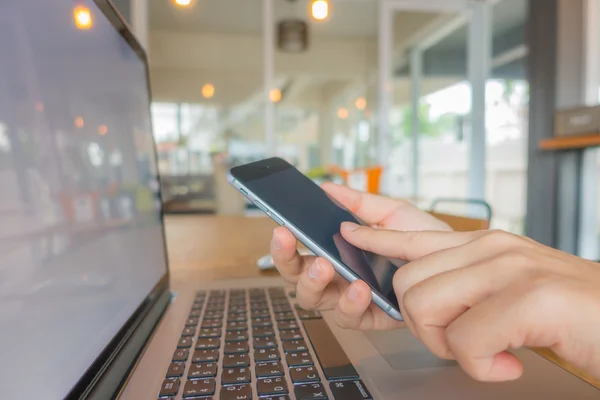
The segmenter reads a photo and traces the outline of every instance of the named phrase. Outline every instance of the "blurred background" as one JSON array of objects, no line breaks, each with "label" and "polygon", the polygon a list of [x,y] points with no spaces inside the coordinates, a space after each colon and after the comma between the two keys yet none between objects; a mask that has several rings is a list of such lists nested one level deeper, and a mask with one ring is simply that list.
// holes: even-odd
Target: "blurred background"
[{"label": "blurred background", "polygon": [[[224,182],[225,171],[232,166],[275,155],[285,158],[316,181],[331,180],[346,183],[353,187],[407,199],[426,209],[436,200],[453,200],[441,206],[449,212],[484,217],[486,210],[467,204],[469,199],[484,200],[493,210],[492,226],[520,234],[526,233],[530,104],[528,24],[531,20],[529,0],[490,0],[486,1],[438,0],[405,1],[401,0],[114,0],[149,54],[153,97],[152,114],[167,213],[253,214],[252,208]],[[586,153],[588,182],[594,183],[594,198],[586,214],[594,221],[592,246],[600,249],[600,153],[592,148]],[[594,102],[599,100],[600,84],[596,78]]]}]

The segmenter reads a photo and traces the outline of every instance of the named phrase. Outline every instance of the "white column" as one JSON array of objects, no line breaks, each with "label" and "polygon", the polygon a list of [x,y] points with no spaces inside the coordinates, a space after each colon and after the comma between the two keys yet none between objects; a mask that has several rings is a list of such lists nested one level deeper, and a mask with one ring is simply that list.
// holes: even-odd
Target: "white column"
[{"label": "white column", "polygon": [[324,102],[319,111],[319,148],[320,166],[326,167],[331,164],[333,147],[334,127],[334,115],[333,108],[330,102]]},{"label": "white column", "polygon": [[413,48],[410,56],[411,86],[411,99],[412,121],[411,143],[412,145],[412,184],[414,201],[417,202],[419,195],[419,151],[420,131],[421,123],[419,109],[420,111],[421,84],[423,72],[423,52],[418,48]]},{"label": "white column", "polygon": [[490,75],[490,71],[492,51],[491,8],[486,2],[473,2],[471,19],[469,25],[468,50],[468,74],[472,92],[472,115],[469,174],[469,197],[475,199],[485,199],[486,187],[486,83]]},{"label": "white column", "polygon": [[137,39],[146,52],[149,53],[149,25],[148,0],[131,0],[131,27]]},{"label": "white column", "polygon": [[385,0],[379,0],[378,24],[379,28],[378,46],[379,78],[378,131],[378,157],[379,163],[383,168],[383,175],[381,181],[381,192],[385,193],[389,191],[389,174],[390,162],[389,158],[390,152],[389,146],[390,128],[389,119],[393,101],[392,91],[393,85],[393,67],[392,62],[393,40],[393,23],[395,11]]},{"label": "white column", "polygon": [[274,88],[274,44],[275,40],[274,23],[274,0],[263,0],[263,34],[264,56],[263,60],[264,86],[264,94],[265,112],[264,116],[266,152],[269,157],[276,155],[275,111],[275,105],[271,101],[269,95],[270,91]]}]

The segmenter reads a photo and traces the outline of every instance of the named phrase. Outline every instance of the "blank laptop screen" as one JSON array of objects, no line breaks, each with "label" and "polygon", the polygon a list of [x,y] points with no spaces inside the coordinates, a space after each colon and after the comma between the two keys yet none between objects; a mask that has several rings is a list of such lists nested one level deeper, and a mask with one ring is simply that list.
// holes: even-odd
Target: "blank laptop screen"
[{"label": "blank laptop screen", "polygon": [[38,0],[0,0],[0,379],[1,397],[7,399],[59,399],[65,397],[102,351],[166,273],[165,255],[158,182],[149,108],[149,95],[145,63],[92,1]]}]

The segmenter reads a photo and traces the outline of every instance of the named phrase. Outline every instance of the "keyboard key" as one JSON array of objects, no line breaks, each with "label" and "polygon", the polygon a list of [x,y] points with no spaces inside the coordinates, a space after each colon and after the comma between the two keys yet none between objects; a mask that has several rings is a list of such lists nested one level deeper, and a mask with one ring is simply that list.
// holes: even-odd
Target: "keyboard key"
[{"label": "keyboard key", "polygon": [[212,378],[216,377],[218,368],[217,363],[213,362],[212,363],[192,364],[188,372],[188,379],[201,379]]},{"label": "keyboard key", "polygon": [[308,350],[308,346],[304,340],[295,340],[291,341],[287,341],[283,342],[283,349],[285,353],[296,352],[300,352]]},{"label": "keyboard key", "polygon": [[248,329],[248,325],[247,322],[228,322],[226,326],[226,330],[229,331],[241,331],[246,330]]},{"label": "keyboard key", "polygon": [[284,376],[284,372],[282,364],[279,362],[260,362],[255,365],[255,373],[257,378],[264,378]]},{"label": "keyboard key", "polygon": [[251,371],[247,368],[232,368],[230,369],[225,369],[222,374],[222,381],[221,381],[223,385],[231,385],[247,383],[251,382]]},{"label": "keyboard key", "polygon": [[224,353],[227,354],[231,354],[248,353],[249,351],[249,347],[248,342],[244,341],[240,341],[238,342],[226,342],[224,346]]},{"label": "keyboard key", "polygon": [[298,315],[301,320],[317,319],[321,319],[322,317],[321,313],[317,311],[302,311],[298,310]]},{"label": "keyboard key", "polygon": [[223,312],[225,308],[225,303],[223,302],[209,302],[207,305],[207,311],[212,311]]},{"label": "keyboard key", "polygon": [[289,302],[287,298],[273,298],[272,297],[271,302],[273,306],[284,305],[289,305]]},{"label": "keyboard key", "polygon": [[201,309],[192,309],[190,312],[189,317],[191,318],[196,317],[196,318],[201,316],[202,312]]},{"label": "keyboard key", "polygon": [[218,320],[207,320],[203,321],[201,328],[221,328],[223,324],[222,320],[216,319]]},{"label": "keyboard key", "polygon": [[166,377],[169,378],[177,378],[182,377],[185,369],[185,363],[181,362],[173,362],[175,363],[171,363],[168,369]]},{"label": "keyboard key", "polygon": [[161,397],[165,397],[176,396],[179,390],[180,384],[180,380],[178,379],[166,379],[163,383],[160,390],[159,396]]},{"label": "keyboard key", "polygon": [[293,367],[310,366],[314,365],[311,355],[307,352],[301,352],[297,353],[290,353],[286,354],[286,361],[289,367]]},{"label": "keyboard key", "polygon": [[245,307],[247,303],[245,297],[241,298],[231,298],[229,302],[229,305],[232,306],[243,306]]},{"label": "keyboard key", "polygon": [[232,354],[224,355],[223,362],[223,368],[249,367],[249,356],[246,352],[241,354]]},{"label": "keyboard key", "polygon": [[311,383],[318,382],[321,380],[319,376],[318,372],[314,366],[310,366],[312,367],[308,367],[294,368],[290,369],[290,376],[294,384],[303,383]]},{"label": "keyboard key", "polygon": [[295,320],[292,321],[279,321],[277,324],[279,330],[298,329],[300,328]]},{"label": "keyboard key", "polygon": [[248,332],[246,331],[227,331],[225,337],[225,341],[228,342],[248,341],[249,337]]},{"label": "keyboard key", "polygon": [[280,354],[278,349],[258,349],[260,350],[255,350],[254,355],[255,362],[259,362],[278,361],[281,359]]},{"label": "keyboard key", "polygon": [[177,350],[176,350],[172,358],[172,361],[175,362],[182,362],[186,361],[189,355],[189,349],[179,349]]},{"label": "keyboard key", "polygon": [[204,320],[223,319],[224,315],[225,314],[221,311],[207,311],[204,316]]},{"label": "keyboard key", "polygon": [[273,307],[273,311],[274,313],[285,312],[290,312],[292,311],[292,307],[289,305],[274,305]]},{"label": "keyboard key", "polygon": [[242,385],[228,386],[221,388],[220,400],[252,400],[252,390],[251,385],[247,384]]},{"label": "keyboard key", "polygon": [[258,310],[254,309],[251,312],[251,316],[253,319],[256,318],[266,318],[270,316],[268,309],[262,309]]},{"label": "keyboard key", "polygon": [[198,325],[199,321],[199,319],[197,318],[188,318],[188,319],[185,324],[187,326],[194,327]]},{"label": "keyboard key", "polygon": [[205,380],[188,380],[184,387],[183,394],[183,398],[214,395],[216,386],[216,381],[213,379],[207,379]]},{"label": "keyboard key", "polygon": [[276,395],[280,395],[288,393],[287,383],[285,379],[286,378],[279,377],[273,378],[259,379],[257,382],[257,391],[259,396]]},{"label": "keyboard key", "polygon": [[247,321],[247,316],[244,314],[229,314],[227,320],[229,322],[243,322]]},{"label": "keyboard key", "polygon": [[252,321],[252,326],[255,327],[268,327],[273,326],[273,324],[269,316],[266,318],[253,318]]},{"label": "keyboard key", "polygon": [[199,338],[196,343],[196,350],[201,350],[218,349],[220,346],[220,339],[218,338]]},{"label": "keyboard key", "polygon": [[228,292],[224,289],[220,289],[220,290],[215,289],[210,291],[209,294],[210,297],[224,297],[227,293]]},{"label": "keyboard key", "polygon": [[275,334],[275,330],[271,327],[257,327],[252,329],[252,335],[256,338],[270,336],[274,336]]},{"label": "keyboard key", "polygon": [[256,349],[268,349],[277,348],[278,344],[274,336],[269,336],[265,337],[258,337],[254,338],[253,343],[253,347]]},{"label": "keyboard key", "polygon": [[245,297],[247,292],[247,290],[245,289],[231,289],[230,292],[230,297]]},{"label": "keyboard key", "polygon": [[285,341],[298,340],[303,338],[303,336],[300,330],[294,329],[290,330],[285,330],[280,332],[280,337],[281,341]]},{"label": "keyboard key", "polygon": [[245,314],[246,312],[246,307],[244,306],[233,306],[230,305],[229,309],[228,307],[228,314]]},{"label": "keyboard key", "polygon": [[267,302],[263,301],[259,301],[257,302],[251,302],[250,307],[251,311],[262,311],[269,310],[269,306]]},{"label": "keyboard key", "polygon": [[284,321],[295,320],[295,316],[294,316],[293,312],[289,311],[290,312],[281,312],[275,313],[275,320],[278,321]]},{"label": "keyboard key", "polygon": [[193,342],[193,338],[191,337],[181,337],[178,343],[177,347],[180,348],[190,348]]},{"label": "keyboard key", "polygon": [[341,380],[358,379],[359,377],[357,372],[351,363],[343,349],[323,319],[304,320],[303,322],[305,329],[327,380]]},{"label": "keyboard key", "polygon": [[280,395],[278,396],[273,396],[263,397],[259,400],[290,400],[289,396],[287,395]]},{"label": "keyboard key", "polygon": [[361,380],[357,380],[351,381],[330,382],[330,388],[334,396],[335,400],[372,400],[373,398]]},{"label": "keyboard key", "polygon": [[327,394],[324,387],[321,383],[315,383],[311,384],[306,384],[298,385],[294,386],[294,391],[296,395],[296,400],[327,400],[328,398]]},{"label": "keyboard key", "polygon": [[200,329],[198,337],[201,338],[217,338],[221,337],[222,329],[220,328],[204,328]]},{"label": "keyboard key", "polygon": [[194,302],[191,309],[194,310],[199,310],[201,311],[204,306],[204,302],[203,301],[201,302]]},{"label": "keyboard key", "polygon": [[194,327],[187,327],[183,329],[182,336],[194,336],[196,331],[196,328]]},{"label": "keyboard key", "polygon": [[219,357],[219,353],[217,349],[213,349],[211,350],[196,350],[193,354],[192,359],[192,363],[197,363],[214,362],[218,361]]}]

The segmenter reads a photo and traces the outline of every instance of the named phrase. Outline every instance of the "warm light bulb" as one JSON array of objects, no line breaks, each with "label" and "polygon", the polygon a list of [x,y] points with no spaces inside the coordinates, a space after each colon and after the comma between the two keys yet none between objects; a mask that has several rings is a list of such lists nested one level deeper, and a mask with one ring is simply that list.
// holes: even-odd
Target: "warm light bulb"
[{"label": "warm light bulb", "polygon": [[327,18],[329,13],[329,5],[327,0],[314,0],[311,7],[312,13],[313,18],[317,20],[323,20]]},{"label": "warm light bulb", "polygon": [[193,0],[173,0],[173,3],[178,6],[183,7],[187,7],[191,5],[192,1]]},{"label": "warm light bulb", "polygon": [[104,134],[105,136],[108,131],[108,129],[106,125],[100,125],[98,128],[98,133],[103,136]]},{"label": "warm light bulb", "polygon": [[204,98],[208,99],[213,97],[215,93],[215,89],[214,85],[210,84],[205,84],[202,88],[202,94]]},{"label": "warm light bulb", "polygon": [[83,117],[79,116],[77,117],[76,117],[74,122],[75,126],[79,129],[81,129],[85,126]]},{"label": "warm light bulb", "polygon": [[269,93],[269,100],[270,98],[271,102],[276,103],[280,101],[282,97],[282,94],[280,90],[278,89],[272,89]]},{"label": "warm light bulb", "polygon": [[367,103],[365,98],[360,97],[356,99],[355,105],[358,110],[365,110]]},{"label": "warm light bulb", "polygon": [[341,106],[338,110],[338,116],[340,119],[344,119],[348,118],[349,113],[347,109],[342,107]]},{"label": "warm light bulb", "polygon": [[43,103],[39,101],[35,103],[34,107],[37,112],[43,112],[45,108]]},{"label": "warm light bulb", "polygon": [[88,7],[81,5],[77,5],[74,9],[73,13],[75,24],[78,29],[85,30],[89,29],[93,26],[93,22],[91,12]]}]

